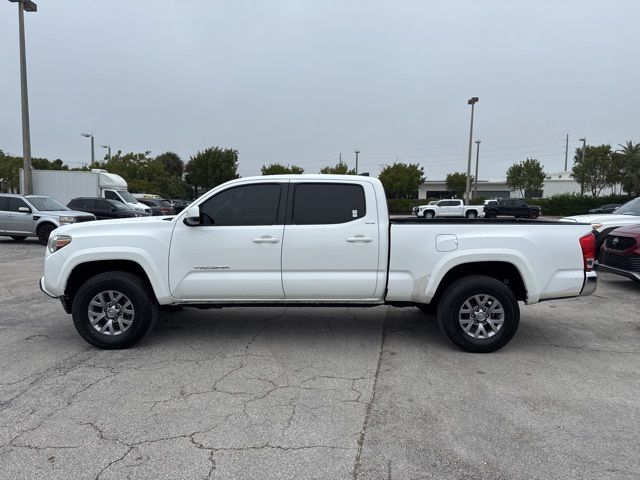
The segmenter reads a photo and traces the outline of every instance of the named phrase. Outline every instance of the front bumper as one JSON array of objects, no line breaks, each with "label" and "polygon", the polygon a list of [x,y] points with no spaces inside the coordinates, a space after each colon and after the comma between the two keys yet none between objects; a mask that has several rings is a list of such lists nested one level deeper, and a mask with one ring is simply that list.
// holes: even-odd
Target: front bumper
[{"label": "front bumper", "polygon": [[597,285],[597,274],[594,270],[589,272],[585,272],[585,279],[579,296],[588,296],[593,294],[596,289]]},{"label": "front bumper", "polygon": [[52,298],[58,298],[58,297],[47,290],[45,286],[44,280],[44,276],[40,278],[39,285],[39,286],[42,292],[46,294],[48,296]]},{"label": "front bumper", "polygon": [[626,270],[599,263],[597,266],[598,270],[604,271],[618,275],[623,276],[636,281],[640,282],[640,273]]}]

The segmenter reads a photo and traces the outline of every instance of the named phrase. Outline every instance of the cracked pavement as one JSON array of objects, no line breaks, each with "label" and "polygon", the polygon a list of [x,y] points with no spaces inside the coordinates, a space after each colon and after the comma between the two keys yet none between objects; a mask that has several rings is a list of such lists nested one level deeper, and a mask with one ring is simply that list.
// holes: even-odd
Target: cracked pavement
[{"label": "cracked pavement", "polygon": [[0,238],[0,479],[271,479],[402,479],[637,478],[640,466],[640,285],[603,273],[595,296],[523,307],[520,329],[511,344],[493,355],[471,355],[455,349],[439,332],[434,320],[413,308],[234,308],[204,311],[191,309],[164,314],[153,333],[133,349],[101,352],[82,341],[58,302],[43,295],[38,288],[44,248],[31,240],[20,244]]}]

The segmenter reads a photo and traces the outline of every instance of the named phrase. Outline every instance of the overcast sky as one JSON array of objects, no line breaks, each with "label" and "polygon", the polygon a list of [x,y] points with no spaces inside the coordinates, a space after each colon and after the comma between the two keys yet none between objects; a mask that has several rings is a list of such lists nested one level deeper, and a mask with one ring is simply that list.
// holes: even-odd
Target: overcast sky
[{"label": "overcast sky", "polygon": [[[260,165],[276,162],[295,163],[311,173],[337,161],[339,152],[352,165],[356,147],[360,150],[360,171],[379,172],[380,166],[397,160],[421,163],[429,179],[444,178],[447,172],[466,170],[470,109],[466,99],[478,95],[474,137],[480,140],[480,178],[503,177],[507,166],[528,156],[540,159],[548,172],[563,170],[565,133],[570,135],[570,162],[579,137],[586,136],[588,144],[640,141],[640,61],[639,0],[429,1],[273,0],[269,1],[153,0],[37,0],[39,12],[26,14],[27,52],[33,156],[57,157],[74,166],[90,161],[89,141],[79,133],[93,130],[97,145],[110,143],[114,151],[176,151],[185,161],[198,150],[215,145],[238,149],[241,176],[259,174]],[[20,108],[17,5],[0,1],[0,149],[18,155],[22,154]]]}]

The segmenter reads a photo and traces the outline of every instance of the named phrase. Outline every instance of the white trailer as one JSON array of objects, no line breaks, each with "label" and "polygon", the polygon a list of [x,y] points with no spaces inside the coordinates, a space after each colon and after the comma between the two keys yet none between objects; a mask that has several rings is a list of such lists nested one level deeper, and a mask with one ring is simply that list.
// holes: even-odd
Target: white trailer
[{"label": "white trailer", "polygon": [[[43,170],[32,170],[33,188],[33,194],[51,197],[66,206],[72,198],[83,197],[100,197],[119,201],[132,208],[141,211],[149,212],[149,208],[140,202],[127,190],[128,186],[126,181],[120,176],[101,169],[93,169],[89,171]],[[20,183],[22,191],[24,191],[24,181],[23,170],[20,169]]]}]

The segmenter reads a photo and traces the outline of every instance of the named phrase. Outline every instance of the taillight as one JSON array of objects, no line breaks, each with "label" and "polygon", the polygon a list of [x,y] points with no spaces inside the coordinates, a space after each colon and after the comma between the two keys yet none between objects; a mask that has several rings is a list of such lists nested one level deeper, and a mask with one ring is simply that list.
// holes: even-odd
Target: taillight
[{"label": "taillight", "polygon": [[589,233],[579,239],[583,257],[584,269],[586,271],[592,271],[597,253],[596,250],[596,241],[594,233]]}]

